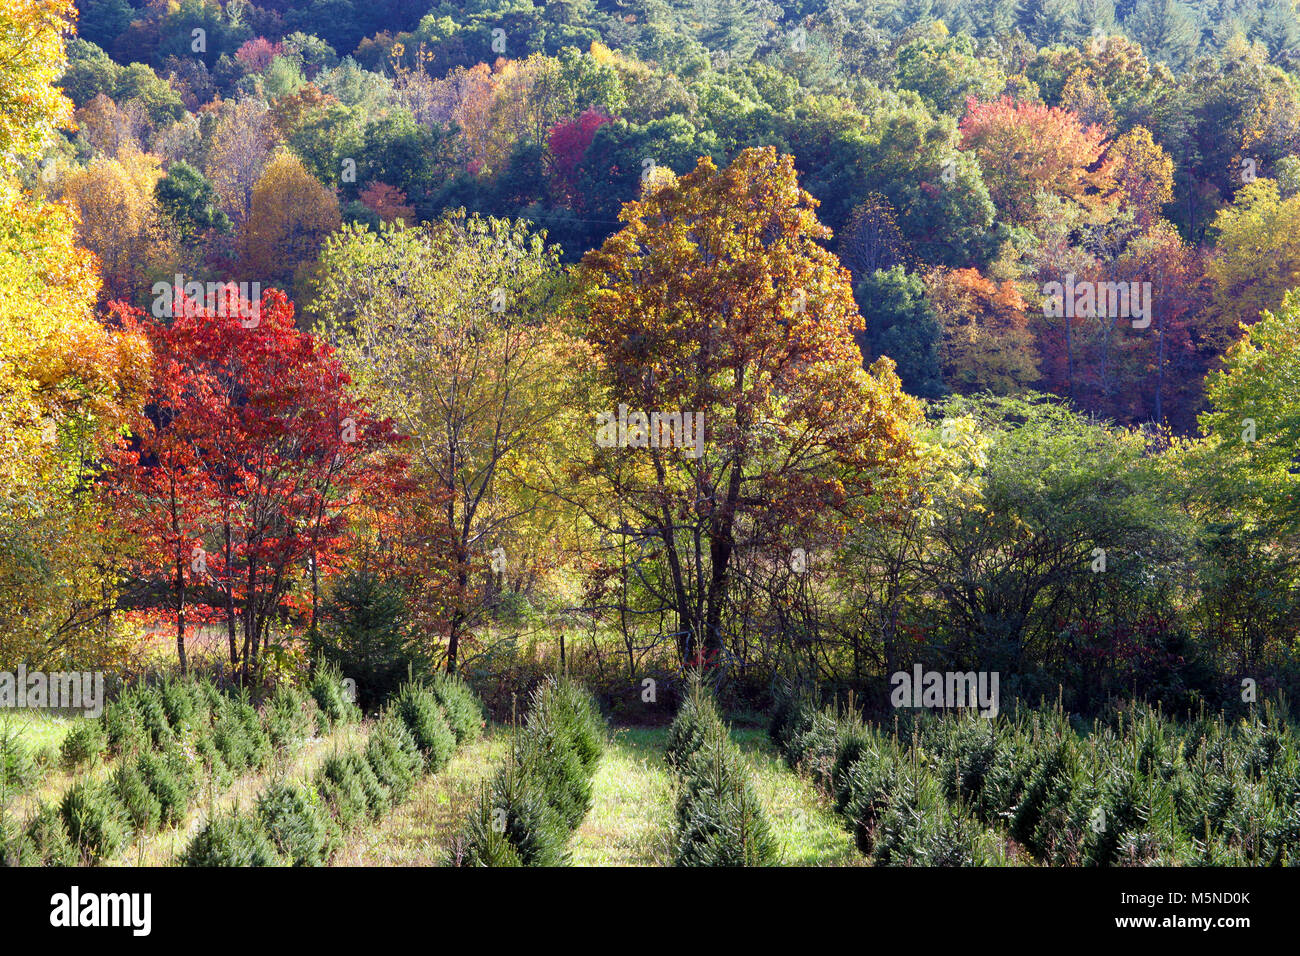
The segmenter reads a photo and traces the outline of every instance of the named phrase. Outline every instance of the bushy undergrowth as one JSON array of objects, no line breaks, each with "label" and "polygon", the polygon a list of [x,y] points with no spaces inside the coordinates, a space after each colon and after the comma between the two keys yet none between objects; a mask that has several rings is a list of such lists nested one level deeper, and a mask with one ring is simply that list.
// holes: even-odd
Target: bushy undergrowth
[{"label": "bushy undergrowth", "polygon": [[674,841],[674,863],[679,866],[762,866],[776,863],[779,855],[776,841],[739,750],[735,746],[711,696],[697,676],[692,678],[669,732],[666,757],[680,780]]},{"label": "bushy undergrowth", "polygon": [[604,749],[606,726],[593,697],[584,689],[570,680],[549,678],[531,693],[526,721],[518,730],[505,764],[484,788],[476,810],[471,814],[452,852],[451,863],[464,866],[556,866],[568,863],[567,842],[591,807],[592,780]]},{"label": "bushy undergrowth", "polygon": [[1300,749],[1294,727],[1271,705],[1247,720],[1202,717],[1183,724],[1141,704],[1111,711],[1086,728],[1078,728],[1058,709],[1023,710],[989,720],[968,715],[912,715],[891,729],[864,726],[859,720],[816,708],[812,701],[788,698],[775,710],[771,733],[792,765],[811,776],[836,804],[862,850],[880,864],[991,865],[1022,856],[1053,865],[1292,865],[1300,863]]}]

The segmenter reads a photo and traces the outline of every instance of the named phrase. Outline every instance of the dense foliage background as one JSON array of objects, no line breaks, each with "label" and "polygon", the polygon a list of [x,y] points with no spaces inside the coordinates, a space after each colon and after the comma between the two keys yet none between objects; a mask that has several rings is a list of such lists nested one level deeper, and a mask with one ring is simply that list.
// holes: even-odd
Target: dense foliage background
[{"label": "dense foliage background", "polygon": [[[0,327],[0,662],[141,669],[178,663],[270,678],[326,656],[379,689],[418,665],[477,670],[505,685],[557,656],[633,707],[643,678],[706,660],[743,693],[761,695],[777,676],[855,689],[884,707],[886,674],[913,665],[1001,671],[1004,693],[1089,710],[1111,696],[1150,696],[1175,709],[1242,705],[1244,679],[1264,694],[1296,688],[1299,301],[1286,298],[1300,271],[1300,21],[1293,1],[1045,0],[783,3],[748,0],[262,2],[2,0],[0,13]],[[598,448],[594,421],[617,408],[703,413],[703,448]],[[1078,283],[1150,283],[1150,315],[1051,314],[1047,288]]]}]

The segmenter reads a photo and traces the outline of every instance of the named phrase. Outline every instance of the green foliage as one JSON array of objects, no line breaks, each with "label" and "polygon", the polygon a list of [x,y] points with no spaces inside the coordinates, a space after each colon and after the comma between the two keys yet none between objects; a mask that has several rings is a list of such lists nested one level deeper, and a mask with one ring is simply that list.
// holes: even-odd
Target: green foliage
[{"label": "green foliage", "polygon": [[540,781],[535,778],[524,765],[511,764],[501,770],[484,789],[477,808],[471,815],[454,851],[452,863],[463,866],[562,866],[568,863],[567,843],[568,831],[558,820]]},{"label": "green foliage", "polygon": [[206,822],[192,838],[178,859],[182,866],[206,867],[239,867],[284,865],[285,861],[278,853],[256,817],[236,811],[219,814]]},{"label": "green foliage", "polygon": [[343,829],[349,829],[367,817],[370,804],[369,792],[379,792],[378,780],[373,781],[372,790],[368,790],[365,778],[366,772],[373,779],[373,770],[354,753],[330,755],[323,763],[316,777],[316,789]]},{"label": "green foliage", "polygon": [[248,699],[247,692],[243,692],[240,697],[225,697],[219,706],[212,725],[212,740],[226,767],[236,775],[265,768],[271,760],[273,749],[270,735],[260,719],[256,709]]},{"label": "green foliage", "polygon": [[256,816],[268,838],[279,854],[296,866],[319,866],[325,864],[340,845],[341,834],[338,826],[325,810],[322,800],[314,788],[298,786],[286,783],[273,783],[259,795],[256,807]]},{"label": "green foliage", "polygon": [[191,729],[199,721],[206,722],[209,712],[198,684],[192,681],[168,677],[158,688],[161,705],[167,721],[171,728],[179,734]]},{"label": "green foliage", "polygon": [[272,744],[278,753],[292,751],[313,734],[316,728],[318,708],[314,699],[302,690],[283,683],[277,686],[267,706],[265,718],[267,730]]},{"label": "green foliage", "polygon": [[369,573],[356,572],[347,575],[340,581],[323,608],[322,621],[316,643],[320,659],[330,664],[334,672],[355,679],[360,704],[368,708],[394,692],[415,660],[403,633],[404,603],[400,589]]},{"label": "green foliage", "polygon": [[450,727],[436,696],[427,685],[409,682],[402,686],[393,702],[393,706],[414,738],[423,756],[427,771],[438,772],[449,762],[458,742],[457,738]]},{"label": "green foliage", "polygon": [[460,677],[439,672],[433,676],[428,687],[443,710],[448,724],[454,733],[458,745],[477,739],[484,725],[484,719],[482,705],[468,684]]},{"label": "green foliage", "polygon": [[[1181,725],[1147,707],[1111,710],[1091,728],[1085,741],[1059,709],[1025,710],[991,719],[967,716],[920,717],[910,723],[911,742],[851,717],[821,716],[837,726],[836,759],[827,789],[862,850],[878,865],[1000,865],[1008,861],[1009,840],[1039,861],[1055,865],[1279,865],[1295,859],[1294,834],[1300,795],[1296,787],[1300,740],[1291,725],[1271,707],[1236,725],[1208,718]],[[774,724],[815,724],[816,709],[807,700],[794,705],[804,715],[778,714]]]},{"label": "green foliage", "polygon": [[196,169],[181,159],[171,165],[166,176],[159,180],[154,188],[155,196],[162,211],[170,220],[176,230],[177,238],[187,245],[195,242],[201,234],[209,230],[224,233],[230,230],[230,219],[217,206],[217,194],[211,183]]},{"label": "green foliage", "polygon": [[124,846],[127,836],[125,811],[108,784],[77,782],[66,792],[60,806],[60,813],[69,838],[85,860],[92,864],[115,854]]},{"label": "green foliage", "polygon": [[106,706],[101,717],[110,752],[115,758],[151,748],[152,739],[143,717],[136,708],[134,696],[128,692],[122,695]]},{"label": "green foliage", "polygon": [[184,819],[199,788],[198,775],[194,760],[177,747],[162,753],[150,752],[142,753],[136,758],[138,769],[152,795],[158,803],[159,819],[162,824],[177,824]]},{"label": "green foliage", "polygon": [[54,867],[79,865],[81,859],[76,846],[70,838],[62,814],[58,808],[42,802],[19,836],[10,842],[4,852],[5,865]]},{"label": "green foliage", "polygon": [[343,683],[343,675],[337,667],[329,664],[324,664],[317,667],[310,684],[310,691],[318,707],[318,718],[321,724],[321,729],[326,732],[338,725],[352,724],[360,720],[361,715],[358,707],[346,699]]},{"label": "green foliage", "polygon": [[414,737],[401,718],[392,711],[387,711],[379,720],[368,738],[365,750],[365,758],[388,794],[392,804],[398,804],[405,800],[424,767],[424,758]]},{"label": "green foliage", "polygon": [[8,722],[0,726],[0,799],[7,798],[10,794],[25,790],[36,781],[38,773],[36,763],[30,750],[22,739],[19,731]]},{"label": "green foliage", "polygon": [[[680,778],[674,839],[674,861],[677,866],[764,866],[778,863],[779,848],[740,752],[733,743],[713,700],[696,671],[689,679],[688,692],[669,731],[668,761]],[[791,715],[788,706],[782,710],[778,722],[784,727]]]},{"label": "green foliage", "polygon": [[919,397],[935,399],[947,392],[940,373],[939,345],[942,338],[942,328],[935,310],[926,297],[924,282],[919,275],[906,272],[900,264],[863,277],[854,290],[855,298],[862,314],[868,318],[866,331],[857,334],[865,365],[869,365],[882,355],[887,355],[897,363],[897,372],[906,391]]},{"label": "green foliage", "polygon": [[591,806],[593,776],[604,748],[606,729],[594,699],[585,689],[567,679],[548,678],[531,693],[527,721],[518,731],[506,763],[483,790],[477,809],[471,814],[452,852],[452,864],[467,866],[554,866],[568,863],[567,842]]}]

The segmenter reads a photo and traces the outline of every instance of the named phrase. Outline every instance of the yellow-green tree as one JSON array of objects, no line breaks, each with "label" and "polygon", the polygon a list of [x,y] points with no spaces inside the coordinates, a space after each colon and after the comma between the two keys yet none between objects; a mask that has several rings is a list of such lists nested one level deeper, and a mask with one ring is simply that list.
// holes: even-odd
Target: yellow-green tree
[{"label": "yellow-green tree", "polygon": [[1226,338],[1235,337],[1239,325],[1256,322],[1263,311],[1280,307],[1286,290],[1300,286],[1300,194],[1283,199],[1274,180],[1260,179],[1244,186],[1236,195],[1232,204],[1219,212],[1214,224],[1219,236],[1215,249],[1207,265],[1207,272],[1211,281],[1213,310],[1218,320],[1219,334]]},{"label": "yellow-green tree", "polygon": [[407,586],[409,610],[424,638],[445,638],[447,669],[455,669],[463,640],[482,622],[499,579],[544,565],[553,526],[538,513],[552,449],[563,448],[564,383],[572,374],[576,351],[554,321],[551,302],[558,277],[558,252],[523,223],[461,215],[411,228],[385,223],[378,233],[348,225],[325,243],[311,312],[321,319],[320,330],[337,346],[362,395],[410,439],[401,447],[410,460],[411,489],[402,501],[389,502],[397,513],[398,567]]}]

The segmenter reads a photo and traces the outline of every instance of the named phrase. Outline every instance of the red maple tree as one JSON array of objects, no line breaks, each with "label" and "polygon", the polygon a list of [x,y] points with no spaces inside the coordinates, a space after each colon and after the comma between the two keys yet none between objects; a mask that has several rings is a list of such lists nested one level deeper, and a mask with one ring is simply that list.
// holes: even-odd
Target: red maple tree
[{"label": "red maple tree", "polygon": [[393,451],[401,439],[388,421],[375,420],[349,393],[350,378],[329,345],[294,327],[292,303],[278,290],[268,290],[257,303],[244,302],[230,285],[205,306],[181,297],[170,325],[151,320],[138,311],[119,307],[124,323],[147,334],[155,353],[154,379],[144,419],[115,455],[115,493],[121,517],[142,541],[141,572],[167,579],[175,614],[178,655],[185,668],[185,608],[191,598],[224,609],[231,667],[247,678],[255,673],[275,622],[286,617],[293,586],[310,584],[312,626],[319,596],[319,571],[343,544],[348,512],[362,489],[392,480],[404,464]]}]

